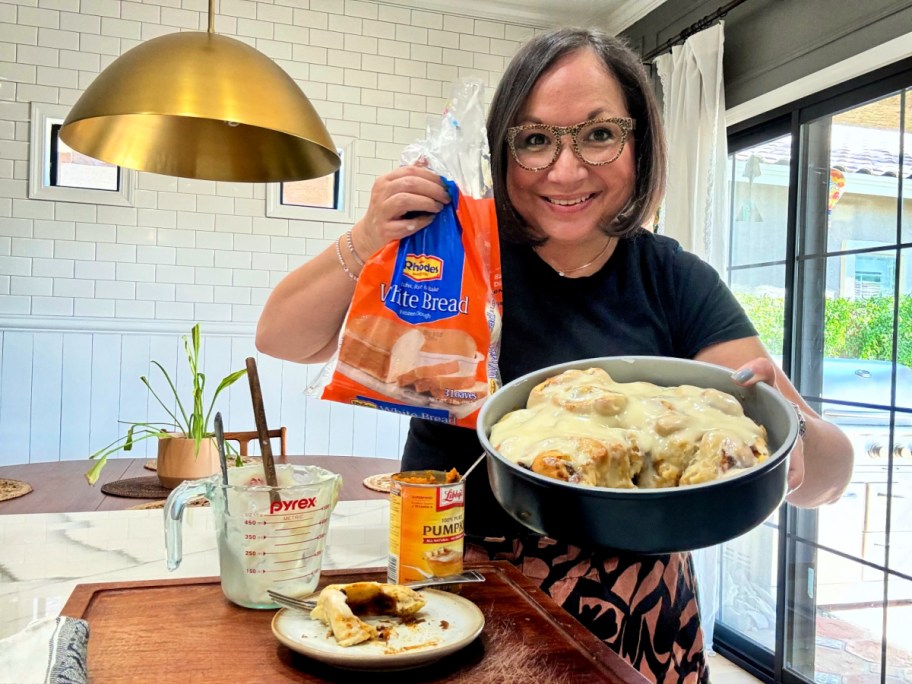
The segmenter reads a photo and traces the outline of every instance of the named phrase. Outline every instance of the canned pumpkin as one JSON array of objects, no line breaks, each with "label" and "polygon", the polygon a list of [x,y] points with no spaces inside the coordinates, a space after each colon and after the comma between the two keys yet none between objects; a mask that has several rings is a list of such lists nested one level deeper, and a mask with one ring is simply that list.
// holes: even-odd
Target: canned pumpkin
[{"label": "canned pumpkin", "polygon": [[458,574],[463,570],[464,524],[464,485],[455,470],[448,472],[430,470],[397,472],[391,476],[390,506],[388,582],[399,584],[427,578]]}]

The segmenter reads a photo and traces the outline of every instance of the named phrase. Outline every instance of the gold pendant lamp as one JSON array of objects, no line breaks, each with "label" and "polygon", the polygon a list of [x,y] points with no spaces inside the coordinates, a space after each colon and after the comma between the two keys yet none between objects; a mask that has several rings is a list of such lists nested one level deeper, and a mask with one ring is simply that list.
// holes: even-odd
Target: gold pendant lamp
[{"label": "gold pendant lamp", "polygon": [[124,53],[97,76],[69,112],[59,134],[68,146],[86,155],[119,166],[166,175],[222,181],[271,182],[312,179],[333,173],[341,164],[335,146],[320,117],[296,83],[272,60],[243,42],[214,33],[213,0],[209,1],[209,32],[178,32],[149,40]]}]

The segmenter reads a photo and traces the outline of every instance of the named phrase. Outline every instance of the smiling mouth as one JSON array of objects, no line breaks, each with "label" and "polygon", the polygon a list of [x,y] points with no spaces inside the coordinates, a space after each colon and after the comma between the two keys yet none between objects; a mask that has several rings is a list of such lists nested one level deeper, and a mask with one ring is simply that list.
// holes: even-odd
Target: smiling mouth
[{"label": "smiling mouth", "polygon": [[563,199],[544,197],[545,200],[550,203],[559,206],[572,206],[580,204],[589,200],[595,196],[595,192],[594,193],[581,197],[569,199]]}]

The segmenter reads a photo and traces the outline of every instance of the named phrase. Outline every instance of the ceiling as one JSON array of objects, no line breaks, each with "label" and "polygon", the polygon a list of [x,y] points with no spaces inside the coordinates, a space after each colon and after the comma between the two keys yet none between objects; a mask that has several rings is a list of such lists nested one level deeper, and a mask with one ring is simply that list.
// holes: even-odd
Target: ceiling
[{"label": "ceiling", "polygon": [[442,0],[382,0],[387,4],[405,7],[412,9],[436,11],[482,19],[522,24],[538,27],[550,27],[560,25],[583,25],[601,28],[611,33],[620,33],[667,0]]}]

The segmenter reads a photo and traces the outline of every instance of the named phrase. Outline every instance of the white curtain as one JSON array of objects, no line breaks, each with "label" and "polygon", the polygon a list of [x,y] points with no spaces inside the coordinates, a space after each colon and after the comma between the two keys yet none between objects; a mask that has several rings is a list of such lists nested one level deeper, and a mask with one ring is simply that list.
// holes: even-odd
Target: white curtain
[{"label": "white curtain", "polygon": [[[664,116],[668,140],[668,187],[660,215],[659,232],[678,240],[684,249],[695,253],[723,274],[728,265],[728,242],[727,147],[723,77],[723,26],[722,22],[691,37],[682,45],[674,47],[671,53],[659,56],[655,63],[664,91]],[[718,546],[696,551],[693,555],[699,590],[699,604],[707,654],[713,652],[714,621],[718,611],[718,583],[720,551]]]},{"label": "white curtain", "polygon": [[728,249],[726,176],[727,148],[723,78],[723,22],[692,36],[682,45],[674,47],[671,53],[659,56],[654,62],[664,91],[664,117],[668,140],[668,186],[660,215],[659,232],[678,240],[685,249],[698,255],[722,273],[727,266]]}]

